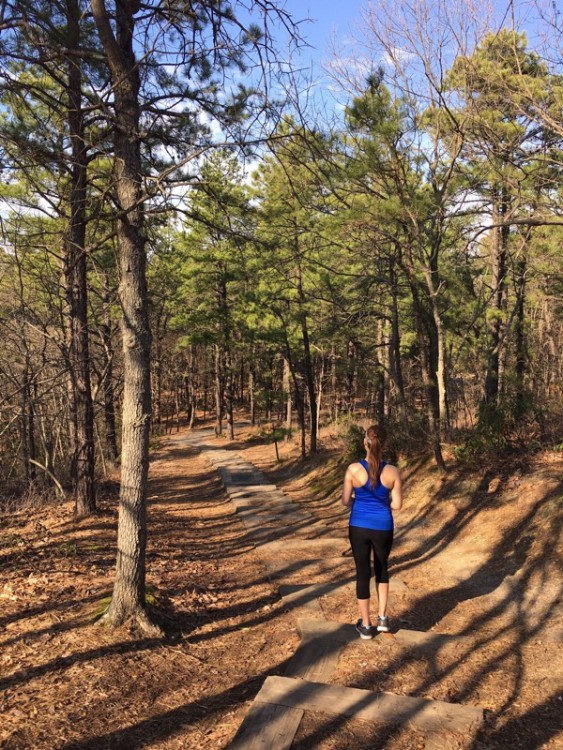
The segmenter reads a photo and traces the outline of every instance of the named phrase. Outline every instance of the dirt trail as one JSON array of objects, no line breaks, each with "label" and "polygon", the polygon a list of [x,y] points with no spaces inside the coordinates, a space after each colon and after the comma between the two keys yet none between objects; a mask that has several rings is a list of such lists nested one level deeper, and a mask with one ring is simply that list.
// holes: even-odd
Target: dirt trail
[{"label": "dirt trail", "polygon": [[[115,500],[103,500],[101,515],[74,524],[69,505],[3,516],[0,531],[0,689],[0,748],[11,750],[152,748],[226,748],[266,675],[281,674],[300,641],[293,616],[277,595],[275,577],[264,568],[216,474],[194,449],[171,441],[157,452],[151,461],[148,582],[158,618],[168,634],[164,640],[141,639],[126,629],[110,632],[93,625],[94,616],[111,590],[114,560],[116,513]],[[407,471],[407,504],[400,518],[392,571],[407,587],[392,598],[392,615],[406,627],[468,635],[467,652],[444,654],[432,667],[432,681],[427,680],[428,664],[404,663],[391,650],[368,663],[358,651],[360,643],[347,646],[334,681],[354,686],[477,704],[490,710],[487,727],[476,748],[557,748],[560,711],[562,615],[557,606],[560,583],[557,550],[557,498],[561,499],[561,462],[546,456],[533,472],[505,478],[492,490],[493,476],[481,477],[465,488],[443,484],[425,464]],[[237,440],[231,447],[259,467],[303,507],[345,540],[345,518],[335,497],[324,497],[306,488],[319,468],[309,464],[306,474],[297,468],[285,445],[281,468],[274,464],[272,447]],[[317,748],[369,747],[370,738],[360,721],[338,728],[313,717],[296,747],[307,747],[306,737],[315,735]],[[317,554],[305,568],[297,558],[284,560],[295,567],[295,582],[310,583],[350,574],[350,558],[328,568]],[[356,618],[355,602],[343,591],[320,600],[326,619],[349,623]],[[388,736],[379,746],[393,748],[399,738]]]}]

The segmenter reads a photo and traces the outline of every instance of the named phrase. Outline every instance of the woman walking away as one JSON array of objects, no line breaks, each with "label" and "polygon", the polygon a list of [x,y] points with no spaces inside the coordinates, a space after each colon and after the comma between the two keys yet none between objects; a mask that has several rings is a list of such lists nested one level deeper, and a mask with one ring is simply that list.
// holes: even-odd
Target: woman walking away
[{"label": "woman walking away", "polygon": [[[401,477],[397,468],[383,461],[382,454],[387,435],[385,428],[375,425],[368,428],[364,437],[365,459],[349,465],[345,475],[342,496],[342,505],[352,508],[349,523],[349,537],[356,567],[356,588],[360,617],[355,627],[362,639],[372,639],[376,631],[389,632],[389,622],[387,611],[389,580],[387,562],[392,547],[394,523],[392,511],[400,511],[403,502],[402,497]],[[370,617],[370,586],[372,550],[374,558],[378,615],[376,628],[372,625]]]}]

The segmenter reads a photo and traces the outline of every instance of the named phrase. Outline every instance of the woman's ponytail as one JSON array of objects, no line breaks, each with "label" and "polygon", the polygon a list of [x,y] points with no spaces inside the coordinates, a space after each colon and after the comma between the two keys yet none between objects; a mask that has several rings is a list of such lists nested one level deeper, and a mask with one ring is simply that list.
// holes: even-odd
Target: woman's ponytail
[{"label": "woman's ponytail", "polygon": [[377,425],[373,425],[366,430],[368,470],[369,479],[371,488],[373,488],[378,484],[381,471],[381,464],[384,446],[386,441],[387,435],[385,428]]}]

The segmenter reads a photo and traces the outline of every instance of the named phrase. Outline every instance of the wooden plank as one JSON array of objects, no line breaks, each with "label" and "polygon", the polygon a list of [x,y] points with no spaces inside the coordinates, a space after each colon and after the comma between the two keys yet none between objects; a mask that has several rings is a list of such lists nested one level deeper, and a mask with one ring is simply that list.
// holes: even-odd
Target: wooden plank
[{"label": "wooden plank", "polygon": [[304,710],[260,702],[255,700],[249,710],[230,745],[228,750],[289,750],[293,741],[304,712]]},{"label": "wooden plank", "polygon": [[319,553],[325,553],[329,556],[340,556],[349,546],[347,542],[344,538],[325,537],[323,538],[308,540],[296,539],[271,542],[267,548],[272,557],[276,557],[278,553],[297,552],[301,554],[303,559],[314,556],[318,557]]},{"label": "wooden plank", "polygon": [[249,502],[279,502],[292,503],[291,499],[279,490],[262,490],[260,486],[254,486],[242,491],[239,487],[234,488],[230,488],[228,494],[233,499],[245,500]]},{"label": "wooden plank", "polygon": [[[348,563],[339,557],[333,558],[308,558],[293,560],[281,556],[271,557],[265,554],[267,547],[262,552],[263,561],[271,578],[289,582],[291,578],[301,581],[309,579],[313,576],[326,579],[342,579],[350,575],[350,569]],[[355,592],[351,593],[355,598]]]},{"label": "wooden plank", "polygon": [[250,491],[264,493],[278,490],[277,485],[264,483],[248,484],[241,485],[228,483],[229,482],[224,482],[226,490],[229,495],[240,492],[243,493]]},{"label": "wooden plank", "polygon": [[334,581],[318,584],[307,585],[293,584],[287,584],[279,586],[278,590],[281,596],[289,603],[317,599],[323,596],[327,596],[354,585],[351,581]]},{"label": "wooden plank", "polygon": [[477,707],[385,693],[376,693],[365,690],[294,679],[287,677],[276,677],[270,676],[265,681],[257,697],[259,701],[301,709],[348,716],[373,722],[395,725],[405,725],[423,731],[437,731],[444,730],[463,733],[471,730],[483,723],[483,710]]},{"label": "wooden plank", "polygon": [[[378,646],[382,644],[393,645],[393,644],[421,652],[434,652],[445,646],[456,643],[460,645],[466,644],[469,639],[464,636],[449,635],[407,630],[400,630],[395,633],[385,634],[378,634],[370,641],[363,641],[364,644]],[[323,621],[313,618],[299,618],[297,622],[299,630],[303,638],[318,638],[322,637],[343,643],[353,642],[358,639],[358,635],[353,625],[339,623],[332,621]]]},{"label": "wooden plank", "polygon": [[[353,625],[337,623],[332,621],[320,620],[312,618],[297,618],[297,624],[303,639],[323,638],[329,641],[336,642],[343,644],[360,640],[358,634]],[[362,643],[371,643],[371,641],[362,641]]]},{"label": "wooden plank", "polygon": [[[303,587],[297,586],[286,586],[278,587],[278,591],[285,605],[292,608],[300,608],[306,610],[306,613],[314,618],[318,618],[325,619],[317,597],[305,594],[303,596]],[[312,587],[304,587],[306,589]]]},{"label": "wooden plank", "polygon": [[267,484],[266,477],[260,472],[252,468],[241,468],[237,467],[232,469],[225,466],[220,466],[218,470],[222,480],[225,485],[236,486],[254,486]]},{"label": "wooden plank", "polygon": [[317,638],[303,640],[288,664],[284,674],[290,677],[297,677],[314,682],[325,682],[330,680],[336,668],[340,654],[343,648],[343,644]]},{"label": "wooden plank", "polygon": [[237,509],[237,515],[248,528],[259,528],[265,525],[274,525],[277,520],[279,520],[279,516],[276,514],[268,510],[252,510],[248,509],[244,510]]},{"label": "wooden plank", "polygon": [[272,540],[280,537],[280,526],[266,526],[262,524],[260,526],[254,527],[245,527],[248,539],[255,544],[265,544]]},{"label": "wooden plank", "polygon": [[291,509],[280,508],[277,504],[255,506],[246,504],[244,505],[235,504],[237,514],[244,520],[248,517],[253,522],[270,517],[278,521],[282,525],[291,525],[310,521],[312,517],[308,514],[302,512],[297,508],[289,508]]}]

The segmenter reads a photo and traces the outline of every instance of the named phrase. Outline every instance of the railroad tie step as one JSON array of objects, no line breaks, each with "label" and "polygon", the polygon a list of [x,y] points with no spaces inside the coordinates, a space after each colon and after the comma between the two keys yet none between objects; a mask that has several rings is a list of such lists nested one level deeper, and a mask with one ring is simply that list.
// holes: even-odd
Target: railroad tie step
[{"label": "railroad tie step", "polygon": [[[422,653],[430,653],[450,644],[465,645],[469,643],[469,637],[401,629],[393,633],[379,633],[371,640],[364,640],[360,642],[366,647],[395,645]],[[298,627],[303,639],[323,639],[344,644],[360,640],[353,625],[312,618],[302,617],[297,620]],[[301,593],[304,598],[305,593]]]},{"label": "railroad tie step", "polygon": [[264,724],[264,715],[272,713],[273,709],[320,712],[387,725],[404,726],[423,732],[440,732],[464,735],[473,733],[483,722],[483,710],[475,706],[455,704],[435,700],[377,692],[280,676],[269,676],[264,682],[252,706],[230,746],[230,750],[237,750],[267,747],[271,750],[285,750],[290,747],[299,725],[298,714],[278,714],[278,726],[283,725],[283,730],[269,736],[266,744],[260,735]]}]

